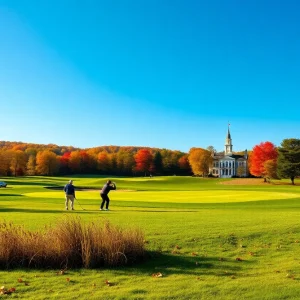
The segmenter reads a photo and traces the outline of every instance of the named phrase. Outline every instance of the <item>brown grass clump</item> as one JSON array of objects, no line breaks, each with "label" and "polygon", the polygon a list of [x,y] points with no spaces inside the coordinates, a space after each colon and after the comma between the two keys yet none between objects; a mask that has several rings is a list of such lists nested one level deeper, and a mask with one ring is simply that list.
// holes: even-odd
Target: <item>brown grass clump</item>
[{"label": "brown grass clump", "polygon": [[32,232],[27,231],[21,226],[16,226],[11,223],[5,223],[0,224],[0,268],[26,267],[49,268],[66,268],[75,267],[94,268],[106,266],[117,266],[135,263],[145,258],[144,239],[143,233],[139,230],[135,229],[122,230],[120,227],[112,226],[109,222],[85,224],[81,222],[80,218],[68,218],[57,224],[54,228],[49,228],[44,231]]}]

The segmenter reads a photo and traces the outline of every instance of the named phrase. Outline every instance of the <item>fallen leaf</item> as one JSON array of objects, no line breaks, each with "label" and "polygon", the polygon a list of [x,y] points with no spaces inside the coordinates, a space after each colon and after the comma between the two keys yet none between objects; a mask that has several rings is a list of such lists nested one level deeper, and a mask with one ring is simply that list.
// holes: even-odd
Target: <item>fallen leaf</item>
[{"label": "fallen leaf", "polygon": [[112,285],[111,284],[108,280],[105,280],[105,284],[108,286]]},{"label": "fallen leaf", "polygon": [[22,278],[19,278],[18,281],[20,283],[24,282],[23,281]]},{"label": "fallen leaf", "polygon": [[70,282],[70,278],[66,278],[66,281],[69,282]]},{"label": "fallen leaf", "polygon": [[236,261],[242,261],[242,260],[239,256],[238,258],[237,256]]}]

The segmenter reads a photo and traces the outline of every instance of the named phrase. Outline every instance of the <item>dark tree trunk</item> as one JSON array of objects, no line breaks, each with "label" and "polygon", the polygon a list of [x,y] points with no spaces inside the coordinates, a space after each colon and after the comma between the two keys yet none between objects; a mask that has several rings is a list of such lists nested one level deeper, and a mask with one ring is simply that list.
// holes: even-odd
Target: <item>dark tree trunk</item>
[{"label": "dark tree trunk", "polygon": [[296,177],[292,176],[291,175],[291,179],[290,177],[292,184],[293,186],[294,184],[294,178]]}]

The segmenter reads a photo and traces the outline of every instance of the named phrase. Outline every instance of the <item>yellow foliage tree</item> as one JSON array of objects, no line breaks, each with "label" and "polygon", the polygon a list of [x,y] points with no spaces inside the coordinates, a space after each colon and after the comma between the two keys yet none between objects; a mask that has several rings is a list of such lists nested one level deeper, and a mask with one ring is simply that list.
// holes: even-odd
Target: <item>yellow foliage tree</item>
[{"label": "yellow foliage tree", "polygon": [[212,162],[212,158],[211,153],[210,151],[202,148],[191,148],[189,152],[189,154],[188,159],[194,175],[200,175],[204,176],[208,175],[209,171],[209,168]]}]

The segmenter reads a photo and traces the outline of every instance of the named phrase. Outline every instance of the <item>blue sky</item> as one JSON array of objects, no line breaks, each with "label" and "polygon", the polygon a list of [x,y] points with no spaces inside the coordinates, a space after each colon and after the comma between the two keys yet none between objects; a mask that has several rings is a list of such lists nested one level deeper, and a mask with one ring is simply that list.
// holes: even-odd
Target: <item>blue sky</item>
[{"label": "blue sky", "polygon": [[44,1],[36,0],[0,0],[0,116],[2,128],[0,140],[76,146],[84,148],[106,145],[158,147],[188,152],[191,147],[206,147],[211,145],[220,151],[224,149],[225,138],[229,121],[234,151],[249,150],[261,142],[270,141],[279,146],[284,138],[300,138],[300,34],[299,1],[254,1],[214,0],[210,1],[146,0],[79,1],[59,0]]}]

